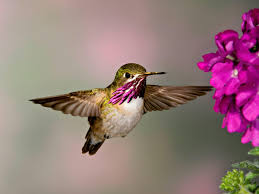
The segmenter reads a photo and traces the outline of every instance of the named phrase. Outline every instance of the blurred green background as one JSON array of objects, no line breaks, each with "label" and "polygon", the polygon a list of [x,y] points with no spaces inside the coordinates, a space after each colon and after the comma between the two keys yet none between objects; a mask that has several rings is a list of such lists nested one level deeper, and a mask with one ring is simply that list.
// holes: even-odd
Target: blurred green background
[{"label": "blurred green background", "polygon": [[222,116],[213,112],[212,93],[173,110],[146,114],[134,130],[125,138],[115,138],[106,142],[95,156],[82,155],[81,150],[88,127],[87,120],[62,114],[30,103],[28,99],[99,87],[105,87],[111,83],[118,68],[125,63],[134,62],[144,65],[148,71],[165,71],[169,74],[150,78],[148,83],[170,85],[209,85],[209,75],[202,72],[196,66],[202,55],[216,49],[214,45],[214,35],[223,30],[231,28],[240,32],[241,14],[259,5],[257,0],[233,0],[227,1],[199,0],[195,1],[179,0],[133,0],[129,1],[117,0],[40,0],[0,0],[0,129],[0,194],[44,194],[48,193],[67,194],[85,194],[142,193],[212,194],[221,193],[218,188],[221,178],[233,162],[246,159],[250,145],[241,145],[239,134],[229,134],[226,130],[221,128]]}]

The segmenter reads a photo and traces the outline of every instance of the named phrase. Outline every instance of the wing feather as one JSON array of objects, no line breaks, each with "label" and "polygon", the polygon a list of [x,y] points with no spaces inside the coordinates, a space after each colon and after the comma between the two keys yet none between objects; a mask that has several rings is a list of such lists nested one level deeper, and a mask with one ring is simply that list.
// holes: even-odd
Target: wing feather
[{"label": "wing feather", "polygon": [[70,114],[74,116],[79,116],[83,117],[96,116],[96,117],[100,116],[100,107],[105,97],[105,89],[97,89],[93,90],[83,91],[74,92],[66,94],[41,98],[34,99],[30,100],[36,104],[39,104],[45,107],[51,108],[55,110],[61,111],[65,114]]},{"label": "wing feather", "polygon": [[87,107],[88,105],[87,115],[92,115],[92,113],[93,105],[88,103]]},{"label": "wing feather", "polygon": [[65,106],[71,103],[70,101],[63,101],[59,103],[58,103],[54,105],[53,104],[53,109],[56,110],[60,110],[61,112],[62,108],[63,110]]},{"label": "wing feather", "polygon": [[[87,115],[88,106],[86,105],[84,105],[84,107],[80,115],[81,117],[85,117],[83,116]],[[86,103],[85,102],[85,104],[86,104]]]},{"label": "wing feather", "polygon": [[156,104],[157,104],[161,107],[163,108],[161,109],[166,109],[167,111],[170,107],[170,105],[168,105],[168,103],[163,99],[165,98],[160,98],[156,96],[153,96],[154,99]]},{"label": "wing feather", "polygon": [[74,103],[74,107],[72,108],[71,106],[71,112],[70,110],[71,114],[71,115],[76,116],[78,115],[78,112],[80,108],[79,108],[81,104],[80,100],[79,102]]},{"label": "wing feather", "polygon": [[211,91],[212,87],[210,86],[181,86],[179,87],[169,86],[147,85],[144,97],[144,113],[157,110],[161,111],[162,110],[167,110],[173,107],[175,107],[179,105],[187,103],[188,101],[196,99],[199,96],[205,95],[208,91]]}]

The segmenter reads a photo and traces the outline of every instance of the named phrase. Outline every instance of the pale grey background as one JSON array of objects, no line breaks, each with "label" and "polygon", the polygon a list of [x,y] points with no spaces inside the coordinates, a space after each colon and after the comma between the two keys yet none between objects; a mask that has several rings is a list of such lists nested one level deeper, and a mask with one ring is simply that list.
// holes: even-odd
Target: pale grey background
[{"label": "pale grey background", "polygon": [[6,194],[65,193],[81,194],[146,193],[152,194],[161,193],[176,193],[180,194],[195,193],[217,194],[221,192],[217,189],[221,178],[232,163],[246,158],[246,153],[252,146],[240,144],[240,134],[229,134],[226,130],[221,128],[222,117],[213,111],[212,93],[188,104],[173,110],[147,114],[136,128],[125,139],[119,138],[107,141],[95,156],[81,155],[81,149],[88,126],[86,119],[69,116],[31,104],[28,99],[50,95],[60,94],[83,89],[107,86],[113,79],[115,73],[122,63],[133,62],[142,64],[150,71],[165,71],[169,74],[150,78],[148,83],[172,85],[186,85],[190,84],[205,85],[209,84],[209,74],[202,73],[196,66],[202,55],[208,52],[215,51],[214,36],[217,32],[230,28],[240,32],[241,14],[258,5],[258,0],[205,1],[169,0],[156,1],[152,0],[133,0],[129,1],[117,0],[102,1],[78,0],[0,0],[0,129],[0,193]]}]

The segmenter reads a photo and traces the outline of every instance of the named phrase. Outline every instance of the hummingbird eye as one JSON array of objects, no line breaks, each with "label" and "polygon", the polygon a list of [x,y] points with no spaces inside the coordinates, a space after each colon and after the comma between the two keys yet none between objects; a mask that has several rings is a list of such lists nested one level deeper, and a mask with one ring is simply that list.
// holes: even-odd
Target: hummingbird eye
[{"label": "hummingbird eye", "polygon": [[125,76],[126,78],[130,78],[131,75],[127,72],[126,71]]}]

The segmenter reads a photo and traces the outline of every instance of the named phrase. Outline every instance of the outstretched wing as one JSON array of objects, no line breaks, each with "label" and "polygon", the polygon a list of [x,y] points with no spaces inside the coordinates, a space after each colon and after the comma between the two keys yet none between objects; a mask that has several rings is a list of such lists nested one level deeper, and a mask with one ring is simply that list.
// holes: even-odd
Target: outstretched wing
[{"label": "outstretched wing", "polygon": [[104,89],[95,89],[93,90],[83,91],[79,91],[61,95],[40,98],[29,100],[37,104],[39,104],[45,107],[47,107],[51,108],[55,110],[61,111],[66,114],[70,114],[74,116],[78,116],[85,117],[94,116],[98,117],[100,114],[100,106],[105,96],[105,92]]},{"label": "outstretched wing", "polygon": [[152,111],[157,111],[167,110],[173,107],[175,107],[179,105],[187,103],[188,101],[196,99],[199,96],[205,95],[207,91],[208,92],[213,88],[210,86],[181,86],[177,87],[173,86],[165,86],[151,85],[147,85],[144,97],[144,113]]}]

